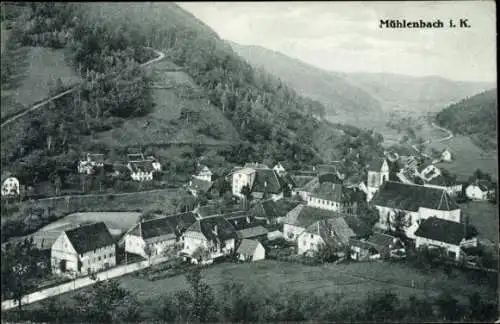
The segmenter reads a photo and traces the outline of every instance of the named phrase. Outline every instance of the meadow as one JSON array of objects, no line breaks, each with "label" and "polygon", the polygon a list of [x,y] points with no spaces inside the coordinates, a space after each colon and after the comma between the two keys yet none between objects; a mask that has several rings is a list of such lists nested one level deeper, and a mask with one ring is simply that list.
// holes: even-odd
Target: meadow
[{"label": "meadow", "polygon": [[469,216],[470,223],[476,227],[479,232],[479,236],[488,240],[494,243],[498,243],[499,239],[498,222],[499,221],[498,214],[498,205],[487,202],[476,202],[472,201],[472,202],[465,203],[460,205],[463,214]]}]

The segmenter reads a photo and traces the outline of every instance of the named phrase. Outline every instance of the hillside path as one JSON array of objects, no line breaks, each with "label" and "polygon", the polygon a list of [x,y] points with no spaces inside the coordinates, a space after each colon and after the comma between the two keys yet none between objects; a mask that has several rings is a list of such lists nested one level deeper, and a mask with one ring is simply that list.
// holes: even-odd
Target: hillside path
[{"label": "hillside path", "polygon": [[[27,109],[20,112],[9,118],[2,123],[0,127],[3,127],[24,116],[38,109],[55,100],[75,91],[79,86],[81,84],[78,84],[63,92],[62,92],[42,101],[42,102],[38,103]],[[151,48],[158,56],[151,60],[140,65],[142,67],[148,66],[161,60],[165,57],[165,53],[155,49]]]},{"label": "hillside path", "polygon": [[[431,122],[431,125],[436,128],[447,133],[448,133],[448,135],[442,138],[438,139],[429,139],[423,142],[422,144],[429,144],[433,142],[441,142],[449,140],[454,136],[452,132],[449,130],[445,128],[441,127],[437,125],[433,122]],[[422,154],[424,157],[431,158],[431,157],[426,154],[419,151],[415,144],[413,144],[412,147],[414,150]]]}]

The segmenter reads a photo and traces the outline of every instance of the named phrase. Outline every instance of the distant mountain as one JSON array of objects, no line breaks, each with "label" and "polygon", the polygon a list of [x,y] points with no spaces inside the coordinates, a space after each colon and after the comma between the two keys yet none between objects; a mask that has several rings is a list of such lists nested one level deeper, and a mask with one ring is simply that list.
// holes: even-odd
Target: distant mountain
[{"label": "distant mountain", "polygon": [[369,93],[364,90],[352,85],[340,74],[326,71],[280,53],[259,46],[241,45],[233,42],[229,42],[235,52],[253,66],[261,68],[279,78],[297,92],[302,95],[321,102],[326,107],[326,115],[335,115],[339,113],[360,113],[380,111],[381,107],[378,101],[373,98]]},{"label": "distant mountain", "polygon": [[442,126],[449,129],[453,132],[470,136],[480,147],[492,149],[496,147],[497,139],[497,131],[496,127],[497,115],[497,90],[493,89],[468,98],[449,106],[437,114],[436,119],[437,123]]},{"label": "distant mountain", "polygon": [[359,87],[365,90],[373,97],[379,101],[384,111],[404,110],[408,111],[437,112],[443,109],[443,108],[464,98],[495,87],[494,83],[474,82],[466,82],[454,81],[439,77],[414,77],[394,74],[374,73],[343,73],[342,76],[354,85]]}]

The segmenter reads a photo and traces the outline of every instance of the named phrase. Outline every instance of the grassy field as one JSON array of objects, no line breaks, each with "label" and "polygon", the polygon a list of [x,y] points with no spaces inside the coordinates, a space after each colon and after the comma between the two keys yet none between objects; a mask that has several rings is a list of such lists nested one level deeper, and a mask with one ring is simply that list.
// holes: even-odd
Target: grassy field
[{"label": "grassy field", "polygon": [[497,151],[488,152],[483,150],[474,144],[468,136],[455,136],[448,141],[431,143],[427,146],[441,150],[447,148],[451,151],[454,156],[454,161],[450,163],[441,163],[436,166],[444,168],[455,174],[456,174],[459,180],[467,180],[477,168],[488,173],[494,178],[498,178],[498,162]]},{"label": "grassy field", "polygon": [[[241,264],[226,263],[210,266],[202,271],[203,280],[219,293],[223,287],[223,283],[232,281],[254,286],[258,289],[270,293],[288,294],[296,291],[321,295],[325,293],[335,293],[343,296],[344,300],[357,300],[364,299],[369,293],[380,292],[391,290],[401,298],[407,298],[412,295],[422,297],[435,296],[443,291],[449,292],[463,302],[473,291],[477,291],[485,296],[491,296],[491,289],[485,286],[477,286],[467,283],[460,274],[453,274],[448,277],[441,271],[434,274],[426,275],[408,266],[400,264],[377,262],[342,264],[337,265],[331,264],[314,267],[293,263],[289,263],[266,260],[257,262]],[[139,278],[133,275],[128,275],[117,279],[121,286],[127,289],[137,296],[140,301],[145,302],[144,313],[150,313],[162,296],[187,288],[187,283],[183,275],[154,281]],[[64,295],[56,296],[56,300],[72,302],[75,291]],[[27,307],[40,307],[40,302]],[[415,288],[411,288],[411,280],[415,280]]]},{"label": "grassy field", "polygon": [[483,237],[497,244],[499,239],[498,224],[499,219],[498,216],[498,206],[487,202],[468,202],[470,203],[461,204],[460,206],[464,215],[468,215],[471,223],[477,228],[480,234],[480,237]]}]

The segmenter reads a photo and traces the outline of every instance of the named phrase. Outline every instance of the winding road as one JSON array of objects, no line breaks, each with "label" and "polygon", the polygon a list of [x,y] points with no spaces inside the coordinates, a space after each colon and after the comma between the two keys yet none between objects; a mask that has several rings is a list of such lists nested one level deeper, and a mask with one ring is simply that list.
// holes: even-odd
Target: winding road
[{"label": "winding road", "polygon": [[[3,122],[0,127],[4,128],[3,127],[28,114],[34,111],[39,109],[52,101],[62,97],[70,93],[74,92],[78,88],[80,84],[78,84],[63,92],[62,92],[40,102],[27,109],[20,112],[12,116]],[[155,52],[158,56],[151,60],[140,65],[142,67],[144,67],[155,63],[161,60],[165,57],[165,53],[155,49],[149,48]]]},{"label": "winding road", "polygon": [[[431,125],[436,128],[445,132],[449,134],[448,135],[442,138],[433,140],[431,139],[429,139],[423,142],[424,145],[428,144],[432,142],[441,142],[449,140],[453,137],[453,133],[449,130],[445,128],[441,127],[437,125],[433,122],[431,122]],[[424,157],[431,158],[431,157],[426,154],[419,151],[415,144],[413,144],[412,147],[414,150],[422,154]]]}]

